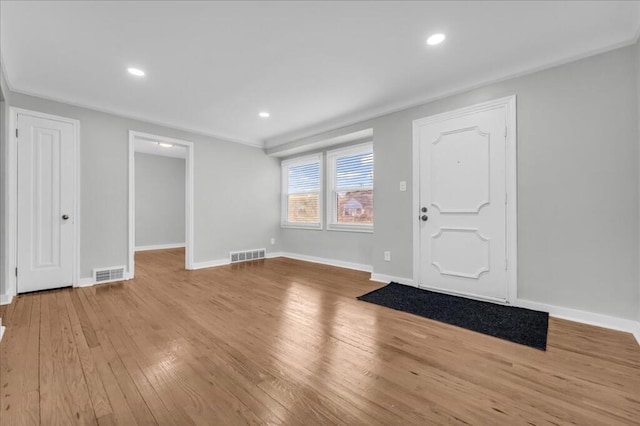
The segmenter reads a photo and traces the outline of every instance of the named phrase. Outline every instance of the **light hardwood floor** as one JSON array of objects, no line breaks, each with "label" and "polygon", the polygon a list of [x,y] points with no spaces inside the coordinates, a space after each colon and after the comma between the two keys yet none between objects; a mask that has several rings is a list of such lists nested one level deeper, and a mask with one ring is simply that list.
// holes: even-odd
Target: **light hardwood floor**
[{"label": "light hardwood floor", "polygon": [[136,254],[136,280],[79,289],[68,289],[21,296],[0,311],[8,329],[0,347],[0,423],[4,425],[141,424],[187,425],[284,424],[431,424],[515,425],[522,424],[637,425],[640,421],[640,346],[627,334],[555,319],[550,320],[548,348],[545,352],[356,300],[356,296],[381,286],[368,280],[369,274],[281,258],[188,272],[182,270],[184,252],[179,249]]}]

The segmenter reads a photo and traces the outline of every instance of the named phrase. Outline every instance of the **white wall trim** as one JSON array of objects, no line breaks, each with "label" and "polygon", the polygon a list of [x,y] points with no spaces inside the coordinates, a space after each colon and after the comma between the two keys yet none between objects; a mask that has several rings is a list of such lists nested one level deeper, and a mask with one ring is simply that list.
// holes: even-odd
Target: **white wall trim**
[{"label": "white wall trim", "polygon": [[505,154],[507,163],[506,170],[506,190],[508,195],[507,212],[507,230],[506,234],[508,267],[507,274],[508,284],[506,301],[511,304],[517,297],[517,160],[517,138],[516,95],[505,97],[419,119],[413,121],[412,172],[412,189],[414,218],[413,223],[413,282],[420,286],[421,264],[420,228],[419,216],[420,212],[420,148],[419,127],[428,124],[501,107],[505,108],[507,129],[506,144],[507,148]]},{"label": "white wall trim", "polygon": [[194,217],[194,144],[191,142],[130,130],[129,133],[129,172],[128,180],[129,184],[128,221],[128,274],[133,279],[135,272],[135,261],[134,257],[135,251],[135,144],[136,138],[140,138],[153,141],[169,143],[185,147],[187,151],[186,159],[185,198],[186,209],[185,216],[186,237],[185,246],[185,267],[187,270],[194,269]]},{"label": "white wall trim", "polygon": [[2,294],[4,295],[0,295],[0,305],[8,305],[12,302],[14,295],[8,294]]},{"label": "white wall trim", "polygon": [[547,312],[553,317],[605,328],[632,333],[640,345],[640,322],[616,317],[569,308],[537,302],[521,299],[516,299],[513,304],[514,306]]},{"label": "white wall trim", "polygon": [[[220,259],[208,261],[194,263],[192,269],[196,270],[201,269],[214,267],[227,265],[231,264],[229,257],[224,259]],[[279,252],[273,252],[271,253],[267,252],[265,258],[268,259],[279,257],[283,257],[285,253]]]},{"label": "white wall trim", "polygon": [[6,294],[1,296],[12,296],[17,294],[17,280],[14,272],[17,265],[17,227],[18,211],[17,198],[18,194],[17,145],[16,129],[18,124],[18,115],[21,114],[49,120],[53,120],[71,124],[74,129],[74,173],[73,177],[74,205],[72,213],[74,221],[74,247],[72,285],[75,286],[79,283],[80,267],[81,221],[80,212],[81,199],[80,182],[80,152],[81,142],[80,121],[75,119],[9,106],[10,114],[10,121],[8,125],[9,137],[8,141],[7,166],[6,176],[8,189],[5,196],[5,204],[7,208],[7,214],[5,220],[5,224],[7,231],[5,251],[7,260],[5,274]]},{"label": "white wall trim", "polygon": [[[339,129],[343,129],[403,111],[428,104],[471,91],[540,72],[564,65],[604,53],[635,44],[640,33],[627,40],[561,59],[552,61],[541,65],[519,71],[509,72],[496,78],[483,79],[478,81],[454,86],[435,94],[428,94],[410,102],[400,102],[394,105],[388,105],[372,111],[352,115],[345,118],[333,120],[318,125],[314,125],[295,131],[268,138],[264,140],[265,149],[269,150],[294,142],[300,142],[306,139],[315,137]],[[365,127],[371,127],[370,123]]]},{"label": "white wall trim", "polygon": [[632,326],[632,331],[631,331],[639,345],[640,345],[640,321],[636,322],[635,321],[635,326]]},{"label": "white wall trim", "polygon": [[124,281],[131,280],[133,277],[127,273],[126,272],[123,279],[117,279],[105,281],[96,282],[94,278],[93,277],[89,277],[81,278],[78,284],[74,287],[88,287],[96,285],[100,285],[115,282],[119,282]]},{"label": "white wall trim", "polygon": [[[297,260],[321,264],[360,271],[371,272],[373,267],[370,265],[343,261],[334,259],[330,259],[293,253],[283,252],[274,252],[272,253],[267,253],[266,258],[271,259],[279,257],[284,257]],[[191,269],[200,269],[226,265],[230,264],[230,259],[226,258],[227,259],[220,259],[194,263],[194,267]]]},{"label": "white wall trim", "polygon": [[231,263],[229,258],[225,258],[227,259],[220,259],[202,262],[198,262],[194,263],[193,264],[191,269],[195,270],[214,267],[227,265]]},{"label": "white wall trim", "polygon": [[145,246],[136,246],[134,249],[135,252],[144,251],[161,250],[178,248],[182,248],[186,247],[186,243],[174,243],[170,244],[149,245]]},{"label": "white wall trim", "polygon": [[280,257],[284,257],[285,252],[270,252],[272,253],[267,252],[266,254],[266,258],[269,259]]},{"label": "white wall trim", "polygon": [[370,281],[379,282],[388,284],[393,282],[413,287],[419,287],[415,285],[413,279],[393,276],[388,275],[384,274],[374,273],[372,271]]},{"label": "white wall trim", "polygon": [[344,261],[335,259],[331,259],[318,257],[286,252],[282,252],[280,257],[284,257],[297,260],[321,264],[343,268],[355,270],[368,272],[372,272],[372,266],[370,265],[351,262]]},{"label": "white wall trim", "polygon": [[126,119],[138,121],[159,126],[168,129],[191,133],[195,135],[204,136],[227,142],[236,143],[264,150],[265,148],[264,143],[259,140],[245,140],[239,139],[229,136],[221,135],[210,132],[182,126],[173,123],[152,118],[144,115],[128,114],[118,110],[93,106],[80,102],[73,101],[65,98],[51,96],[32,91],[13,88],[4,74],[10,91],[18,94],[35,97],[49,101],[61,103],[75,107],[107,114]]}]

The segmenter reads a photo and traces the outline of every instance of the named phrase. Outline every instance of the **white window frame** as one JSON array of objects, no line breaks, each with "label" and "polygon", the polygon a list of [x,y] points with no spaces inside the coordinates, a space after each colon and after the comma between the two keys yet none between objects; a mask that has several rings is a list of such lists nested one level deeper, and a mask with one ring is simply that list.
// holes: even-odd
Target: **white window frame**
[{"label": "white window frame", "polygon": [[[308,155],[285,160],[281,162],[281,228],[306,229],[323,230],[323,200],[324,196],[323,173],[323,153]],[[288,222],[288,172],[290,167],[314,162],[319,162],[319,183],[320,187],[318,191],[318,203],[319,223]]]},{"label": "white window frame", "polygon": [[[327,151],[327,181],[326,185],[327,189],[327,206],[326,210],[327,224],[327,230],[336,231],[373,233],[375,221],[375,215],[373,224],[358,224],[354,223],[346,224],[337,222],[336,187],[337,176],[336,175],[336,161],[338,157],[360,154],[366,152],[373,152],[373,142],[369,142],[338,149]],[[375,192],[374,186],[370,187],[366,187],[352,188],[355,190],[360,189],[370,189]],[[374,156],[374,174],[375,172],[375,154]]]}]

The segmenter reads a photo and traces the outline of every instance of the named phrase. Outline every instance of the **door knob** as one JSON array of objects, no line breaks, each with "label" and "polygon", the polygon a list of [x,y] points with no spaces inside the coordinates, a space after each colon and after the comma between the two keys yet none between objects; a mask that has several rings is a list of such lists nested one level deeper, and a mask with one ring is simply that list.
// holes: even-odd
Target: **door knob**
[{"label": "door knob", "polygon": [[424,214],[425,213],[428,211],[427,207],[422,207],[421,210]]},{"label": "door knob", "polygon": [[428,220],[428,216],[426,215],[422,215],[421,218],[422,221],[426,221]]},{"label": "door knob", "polygon": [[68,220],[69,218],[70,217],[66,214],[64,214],[63,216],[62,214],[62,219],[64,220]]}]

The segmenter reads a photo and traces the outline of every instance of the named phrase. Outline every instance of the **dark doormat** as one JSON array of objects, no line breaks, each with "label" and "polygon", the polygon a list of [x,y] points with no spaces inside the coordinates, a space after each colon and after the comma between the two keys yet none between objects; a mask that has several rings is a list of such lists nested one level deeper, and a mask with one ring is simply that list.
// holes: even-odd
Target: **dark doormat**
[{"label": "dark doormat", "polygon": [[396,283],[391,283],[386,286],[361,296],[357,299],[364,301],[425,317],[514,342],[542,350],[546,350],[548,323],[548,313],[521,308],[501,305],[464,298],[420,289]]}]

